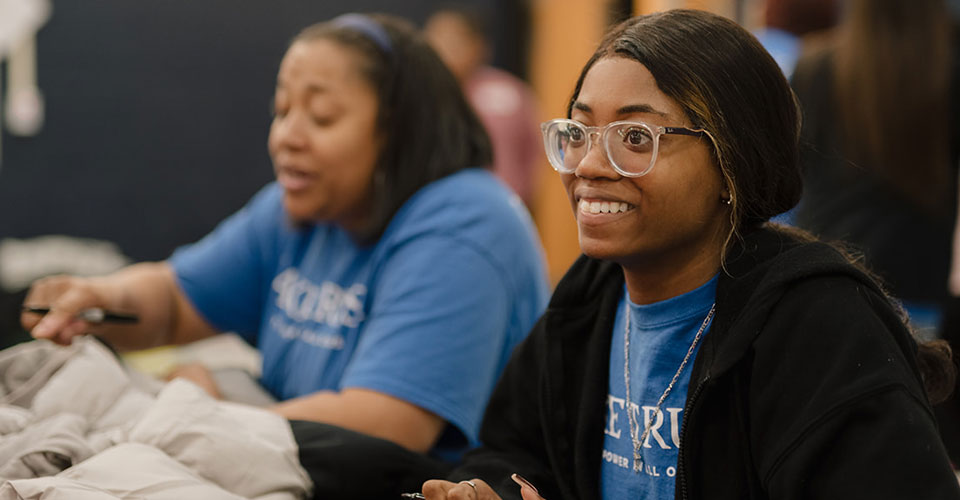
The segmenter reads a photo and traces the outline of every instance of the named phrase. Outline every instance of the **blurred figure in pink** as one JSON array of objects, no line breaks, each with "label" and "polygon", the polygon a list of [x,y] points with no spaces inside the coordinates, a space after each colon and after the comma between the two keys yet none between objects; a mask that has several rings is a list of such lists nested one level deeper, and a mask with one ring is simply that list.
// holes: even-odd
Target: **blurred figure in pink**
[{"label": "blurred figure in pink", "polygon": [[425,24],[425,36],[444,62],[459,80],[468,99],[483,123],[493,143],[494,161],[493,172],[516,192],[527,206],[531,206],[535,189],[537,160],[541,153],[535,99],[529,87],[525,82],[509,73],[489,65],[491,50],[487,39],[484,18],[481,12],[467,7],[456,6],[443,8],[432,15]]}]

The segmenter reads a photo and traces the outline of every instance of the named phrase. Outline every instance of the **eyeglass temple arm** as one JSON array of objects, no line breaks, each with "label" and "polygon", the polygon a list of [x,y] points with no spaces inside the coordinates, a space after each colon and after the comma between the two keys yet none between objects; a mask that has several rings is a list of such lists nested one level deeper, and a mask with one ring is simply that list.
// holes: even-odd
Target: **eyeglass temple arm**
[{"label": "eyeglass temple arm", "polygon": [[663,127],[663,133],[667,134],[686,135],[690,136],[701,137],[707,133],[703,130],[695,130],[687,128],[681,127]]}]

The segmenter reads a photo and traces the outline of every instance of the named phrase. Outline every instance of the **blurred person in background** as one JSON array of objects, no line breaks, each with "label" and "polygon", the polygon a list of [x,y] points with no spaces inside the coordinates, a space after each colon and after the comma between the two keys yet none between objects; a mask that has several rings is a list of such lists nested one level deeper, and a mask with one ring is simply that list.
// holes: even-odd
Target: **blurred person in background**
[{"label": "blurred person in background", "polygon": [[807,35],[827,30],[836,24],[839,13],[839,0],[766,0],[764,7],[764,27],[754,34],[779,65],[785,76],[789,79],[792,75],[803,49],[803,38]]},{"label": "blurred person in background", "polygon": [[437,11],[427,21],[424,29],[427,39],[460,82],[469,101],[485,126],[493,146],[493,172],[516,192],[528,206],[532,206],[536,186],[537,168],[541,153],[535,98],[527,83],[507,72],[490,66],[491,48],[488,40],[486,19],[480,10],[463,6],[451,6]]},{"label": "blurred person in background", "polygon": [[[525,336],[546,303],[547,286],[542,253],[528,212],[483,166],[491,162],[491,146],[482,125],[465,99],[456,80],[412,25],[390,16],[352,14],[309,27],[296,36],[282,60],[277,78],[268,146],[277,179],[199,242],[178,250],[167,262],[137,264],[100,278],[52,277],[35,282],[24,303],[52,308],[45,316],[25,312],[21,320],[34,337],[68,345],[76,335],[94,333],[122,350],[183,343],[234,330],[259,349],[263,356],[262,385],[280,402],[271,409],[287,418],[333,424],[446,460],[455,460],[464,449],[476,444],[481,414],[494,383],[515,344]],[[138,325],[92,325],[76,317],[80,311],[95,307],[138,314]],[[189,376],[216,396],[216,384],[202,371]],[[364,456],[361,471],[369,471],[376,457]]]},{"label": "blurred person in background", "polygon": [[[754,32],[760,42],[776,61],[787,78],[791,78],[804,47],[810,43],[816,43],[822,34],[828,33],[830,28],[835,25],[839,16],[840,5],[837,0],[767,0],[764,5],[764,28]],[[790,225],[795,224],[795,210],[790,210],[771,219],[773,222]]]},{"label": "blurred person in background", "polygon": [[951,253],[951,237],[956,208],[960,108],[955,97],[956,71],[952,20],[944,0],[850,0],[832,42],[805,55],[798,65],[792,82],[803,111],[801,162],[804,174],[804,197],[795,211],[795,224],[825,239],[844,241],[863,254],[866,264],[884,280],[892,294],[902,300],[914,326],[928,336],[936,336],[946,292]]},{"label": "blurred person in background", "polygon": [[581,72],[564,117],[542,124],[549,163],[559,172],[577,221],[582,256],[558,284],[546,313],[513,355],[491,399],[481,431],[481,443],[446,480],[428,481],[422,490],[427,499],[668,499],[700,500],[867,498],[873,499],[960,498],[960,490],[940,441],[928,399],[938,399],[953,385],[948,350],[942,341],[917,346],[896,306],[869,273],[838,250],[798,230],[766,222],[772,216],[792,207],[802,195],[798,158],[799,109],[780,68],[753,36],[729,19],[702,11],[678,10],[637,17],[612,28]]}]

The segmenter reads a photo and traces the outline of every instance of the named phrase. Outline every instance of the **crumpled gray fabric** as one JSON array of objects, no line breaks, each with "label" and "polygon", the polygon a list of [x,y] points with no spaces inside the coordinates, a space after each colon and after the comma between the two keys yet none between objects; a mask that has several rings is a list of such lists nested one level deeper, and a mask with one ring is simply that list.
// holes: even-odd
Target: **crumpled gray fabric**
[{"label": "crumpled gray fabric", "polygon": [[[0,481],[0,498],[72,498],[255,498],[261,500],[291,500],[310,496],[312,481],[300,464],[297,446],[287,420],[267,410],[214,400],[192,383],[179,379],[164,386],[156,396],[130,377],[115,355],[94,339],[80,338],[69,348],[54,347],[38,341],[15,349],[24,361],[44,368],[45,378],[31,377],[7,351],[0,352],[0,373],[4,359],[14,372],[6,381],[34,386],[28,391],[21,391],[17,402],[30,402],[29,408],[0,403]],[[175,464],[158,465],[142,456]],[[177,490],[178,485],[195,485],[195,489]],[[14,385],[9,385],[7,395],[21,390]],[[99,464],[110,464],[106,472],[100,473]],[[171,474],[160,481],[155,473]],[[133,458],[122,458],[133,451]]]},{"label": "crumpled gray fabric", "polygon": [[58,370],[72,357],[83,348],[83,342],[78,342],[68,347],[62,347],[47,341],[35,341],[20,344],[0,351],[0,404],[14,405],[26,408],[31,406],[34,396],[43,388],[54,373]]},{"label": "crumpled gray fabric", "polygon": [[262,409],[234,403],[214,400],[194,384],[182,379],[176,379],[168,384],[159,394],[154,404],[130,430],[129,440],[155,446],[202,476],[234,493],[247,498],[258,498],[269,494],[286,493],[287,498],[299,498],[308,495],[313,483],[300,464],[298,448],[288,422],[278,415]]},{"label": "crumpled gray fabric", "polygon": [[5,435],[18,432],[22,430],[33,421],[34,417],[32,413],[28,409],[17,406],[11,405],[0,404],[0,439]]},{"label": "crumpled gray fabric", "polygon": [[244,498],[227,491],[197,475],[185,466],[154,447],[137,443],[124,443],[108,449],[54,477],[9,481],[0,488],[0,500],[144,500],[174,500],[193,499],[216,500],[240,500]]},{"label": "crumpled gray fabric", "polygon": [[[5,500],[121,500],[120,498],[96,487],[57,477],[42,478],[11,481],[0,485],[0,499]],[[143,500],[143,497],[129,497],[139,500]]]},{"label": "crumpled gray fabric", "polygon": [[[0,408],[0,479],[21,479],[54,475],[115,444],[117,427],[128,425],[152,403],[152,398],[131,388],[128,378],[112,352],[94,339],[81,338],[68,347],[61,347],[46,341],[28,342],[0,352],[0,372],[8,402]],[[28,409],[18,406],[29,402]]]},{"label": "crumpled gray fabric", "polygon": [[[83,337],[73,341],[78,349],[35,394],[30,408],[36,417],[40,419],[63,413],[72,413],[84,416],[90,421],[92,431],[123,425],[137,418],[152,402],[152,398],[133,387],[126,371],[111,351],[94,339]],[[119,404],[127,410],[119,416],[113,411]],[[140,403],[129,404],[122,400],[127,397],[132,397]]]},{"label": "crumpled gray fabric", "polygon": [[22,479],[55,475],[75,464],[87,459],[97,451],[91,448],[86,437],[89,426],[88,422],[84,417],[74,414],[60,414],[35,422],[18,433],[5,436],[0,441],[0,479]]}]

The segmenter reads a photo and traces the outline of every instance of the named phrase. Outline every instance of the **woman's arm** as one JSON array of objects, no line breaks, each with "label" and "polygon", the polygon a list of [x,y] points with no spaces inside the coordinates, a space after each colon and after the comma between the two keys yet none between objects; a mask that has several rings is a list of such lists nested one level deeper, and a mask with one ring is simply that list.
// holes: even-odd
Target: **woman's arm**
[{"label": "woman's arm", "polygon": [[[527,478],[540,489],[540,494],[546,498],[559,498],[546,450],[544,420],[552,417],[545,415],[543,384],[543,366],[540,361],[545,358],[546,320],[541,319],[526,340],[517,347],[494,391],[484,417],[480,433],[481,447],[468,453],[462,464],[446,478],[456,482],[479,478],[502,498],[521,500],[521,491],[511,478],[515,473]],[[442,489],[438,484],[433,494]]]},{"label": "woman's arm", "polygon": [[273,407],[272,410],[288,419],[317,421],[332,424],[393,442],[413,451],[424,453],[432,448],[446,425],[445,421],[438,416],[403,400],[375,391],[356,388],[348,388],[339,392],[323,391],[283,402]]}]

